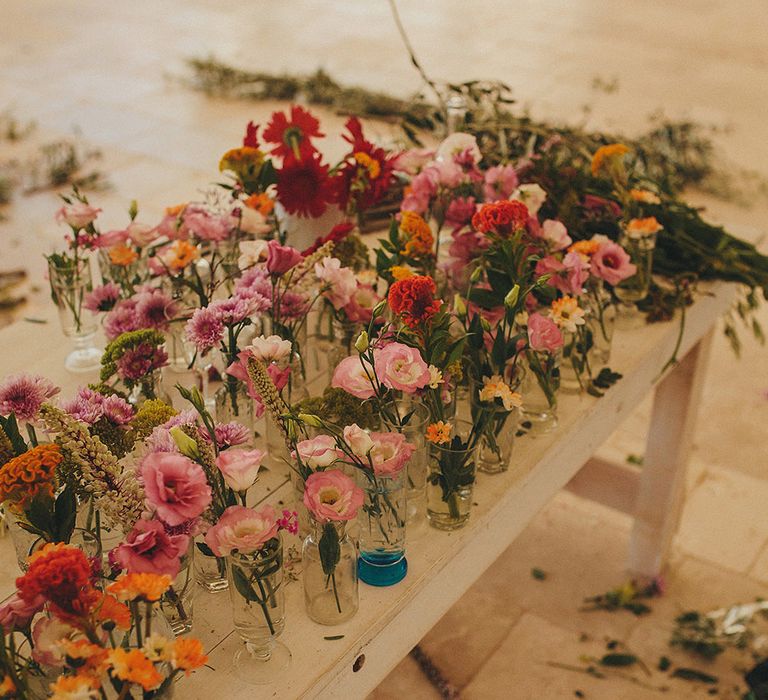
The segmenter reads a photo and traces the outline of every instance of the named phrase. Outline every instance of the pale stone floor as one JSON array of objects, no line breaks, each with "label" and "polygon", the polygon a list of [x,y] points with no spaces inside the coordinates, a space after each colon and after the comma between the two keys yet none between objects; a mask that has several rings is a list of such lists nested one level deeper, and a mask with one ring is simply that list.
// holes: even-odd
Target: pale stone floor
[{"label": "pale stone floor", "polygon": [[[661,655],[720,675],[719,697],[737,697],[738,670],[749,661],[730,654],[709,666],[667,648],[673,617],[689,608],[707,610],[768,595],[768,536],[765,426],[768,415],[768,363],[764,349],[745,333],[743,357],[737,361],[721,336],[716,339],[691,460],[688,495],[670,569],[667,596],[654,602],[652,615],[638,619],[628,613],[578,612],[582,598],[621,584],[630,519],[563,493],[555,499],[428,635],[422,646],[465,698],[569,698],[579,689],[587,698],[625,699],[665,696],[619,676],[604,680],[546,665],[548,661],[584,667],[579,657],[603,655],[607,638],[621,640],[653,670],[651,678],[636,670],[632,675],[655,687],[667,682],[654,668]],[[339,80],[408,95],[419,84],[395,33],[386,4],[379,0],[229,4],[211,0],[111,3],[94,0],[0,0],[0,108],[39,125],[23,144],[0,143],[0,160],[27,157],[32,147],[79,129],[87,143],[103,150],[102,168],[114,187],[97,197],[105,228],[124,224],[128,201],[138,198],[145,222],[157,219],[165,206],[182,201],[215,179],[218,156],[237,142],[248,119],[263,120],[276,105],[210,99],[178,85],[185,57],[213,55],[254,69],[310,72],[321,65]],[[534,114],[631,132],[642,128],[654,110],[727,128],[715,137],[725,164],[768,173],[767,83],[768,47],[765,31],[768,9],[764,0],[725,3],[708,0],[663,1],[542,0],[421,3],[400,0],[402,16],[427,70],[436,77],[456,81],[477,77],[503,78]],[[57,194],[17,197],[0,226],[0,269],[27,268],[34,284],[42,280],[42,256],[62,234],[52,221]],[[708,206],[710,216],[757,240],[768,210],[765,200],[747,209],[694,193],[691,200]],[[438,697],[411,659],[405,659],[372,696],[377,699]],[[603,450],[617,458],[641,453],[649,406],[644,404]],[[705,686],[670,680],[666,697],[706,697]],[[337,133],[343,120],[321,112],[326,133]],[[592,80],[619,81],[613,94],[593,90]],[[42,296],[28,288],[33,303],[21,313],[32,316]],[[549,576],[541,583],[530,576],[531,567],[541,567]],[[388,129],[371,127],[385,139]],[[335,138],[330,155],[341,146]]]}]

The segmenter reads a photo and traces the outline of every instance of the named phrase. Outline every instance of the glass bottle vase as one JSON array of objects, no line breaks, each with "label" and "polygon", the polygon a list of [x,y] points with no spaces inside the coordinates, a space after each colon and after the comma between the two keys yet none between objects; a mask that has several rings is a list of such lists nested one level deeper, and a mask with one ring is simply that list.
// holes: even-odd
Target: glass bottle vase
[{"label": "glass bottle vase", "polygon": [[359,485],[365,492],[365,503],[358,513],[359,535],[359,550],[358,571],[359,579],[370,585],[385,586],[396,584],[404,578],[407,572],[407,562],[405,554],[407,498],[407,470],[404,468],[394,474],[374,475],[358,472]]},{"label": "glass bottle vase", "polygon": [[167,620],[173,632],[177,636],[190,632],[193,625],[195,583],[194,554],[196,547],[192,543],[187,552],[181,559],[181,568],[168,590],[162,597],[160,601],[160,609]]},{"label": "glass bottle vase", "polygon": [[347,532],[347,523],[343,521],[322,523],[312,518],[310,534],[304,540],[302,551],[302,570],[304,589],[304,600],[308,616],[314,621],[324,625],[336,625],[349,619],[357,612],[359,605],[357,563],[357,546]]}]

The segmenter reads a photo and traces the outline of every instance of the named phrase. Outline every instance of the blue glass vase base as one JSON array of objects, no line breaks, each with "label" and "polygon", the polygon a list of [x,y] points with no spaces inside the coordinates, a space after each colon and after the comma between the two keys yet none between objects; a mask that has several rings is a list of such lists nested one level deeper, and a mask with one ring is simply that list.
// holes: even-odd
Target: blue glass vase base
[{"label": "blue glass vase base", "polygon": [[369,585],[380,587],[391,586],[403,580],[407,573],[408,565],[405,556],[401,553],[368,553],[361,554],[358,560],[358,576],[360,580]]}]

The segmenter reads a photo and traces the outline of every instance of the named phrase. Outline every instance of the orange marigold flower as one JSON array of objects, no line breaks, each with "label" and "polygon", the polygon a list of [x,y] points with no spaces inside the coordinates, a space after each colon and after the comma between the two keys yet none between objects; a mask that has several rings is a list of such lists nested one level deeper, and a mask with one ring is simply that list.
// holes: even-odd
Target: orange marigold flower
[{"label": "orange marigold flower", "polygon": [[0,502],[7,501],[22,509],[41,493],[52,498],[54,494],[56,469],[63,459],[59,446],[55,444],[42,444],[12,459],[0,468]]},{"label": "orange marigold flower", "polygon": [[270,215],[274,208],[274,201],[265,193],[256,193],[249,196],[244,202],[245,205],[250,208],[259,211],[264,216]]},{"label": "orange marigold flower", "polygon": [[441,421],[429,425],[426,430],[426,439],[434,444],[445,444],[449,442],[452,430],[452,424]]},{"label": "orange marigold flower", "polygon": [[100,645],[94,644],[85,639],[71,640],[65,638],[58,643],[65,653],[67,658],[72,660],[85,662],[81,664],[69,664],[71,665],[101,672],[109,654],[108,650]]},{"label": "orange marigold flower", "polygon": [[200,254],[196,246],[185,240],[177,240],[161,254],[163,261],[172,272],[180,272],[199,257]]},{"label": "orange marigold flower", "polygon": [[171,575],[148,573],[128,573],[107,587],[107,591],[113,594],[121,601],[129,601],[140,599],[155,602],[168,590],[172,582]]},{"label": "orange marigold flower", "polygon": [[583,258],[589,258],[596,253],[600,246],[599,242],[594,240],[582,240],[574,243],[568,248],[568,252],[576,252]]},{"label": "orange marigold flower", "polygon": [[101,685],[99,679],[86,673],[78,673],[77,675],[61,676],[53,683],[49,686],[52,693],[51,700],[96,700],[99,696],[98,691]]},{"label": "orange marigold flower", "polygon": [[17,690],[12,678],[10,675],[5,675],[0,683],[0,698],[9,698],[14,697]]},{"label": "orange marigold flower", "polygon": [[650,204],[660,204],[661,200],[654,192],[648,190],[638,189],[629,189],[629,196],[635,201]]},{"label": "orange marigold flower", "polygon": [[129,608],[111,595],[104,594],[95,610],[95,618],[100,623],[113,622],[118,628],[126,630],[131,628],[131,614]]},{"label": "orange marigold flower", "polygon": [[375,180],[381,175],[381,166],[378,160],[371,157],[368,153],[362,152],[356,152],[353,157],[358,164],[365,168],[369,180]]},{"label": "orange marigold flower", "polygon": [[171,658],[171,662],[174,668],[184,670],[186,675],[189,675],[191,671],[201,667],[207,663],[208,657],[204,654],[202,644],[198,639],[181,637],[174,641]]},{"label": "orange marigold flower", "polygon": [[140,684],[145,691],[156,689],[162,683],[163,677],[158,671],[153,664],[141,650],[137,649],[128,650],[119,647],[110,651],[109,660],[112,666],[112,672],[118,679]]},{"label": "orange marigold flower", "polygon": [[399,226],[400,230],[407,236],[404,252],[407,257],[418,258],[430,256],[433,252],[434,238],[430,226],[419,214],[409,211],[402,211]]},{"label": "orange marigold flower", "polygon": [[652,216],[650,217],[630,220],[626,228],[626,232],[629,237],[632,238],[640,237],[657,233],[663,228],[656,218]]},{"label": "orange marigold flower", "polygon": [[408,266],[395,265],[390,268],[389,271],[394,279],[397,281],[408,279],[415,275],[414,271]]},{"label": "orange marigold flower", "polygon": [[138,253],[130,247],[124,244],[119,244],[109,249],[109,256],[110,262],[114,265],[124,267],[128,266],[138,259]]},{"label": "orange marigold flower", "polygon": [[593,176],[597,176],[600,171],[606,163],[620,158],[630,150],[625,144],[615,143],[603,146],[599,148],[592,157],[591,166],[591,171]]}]

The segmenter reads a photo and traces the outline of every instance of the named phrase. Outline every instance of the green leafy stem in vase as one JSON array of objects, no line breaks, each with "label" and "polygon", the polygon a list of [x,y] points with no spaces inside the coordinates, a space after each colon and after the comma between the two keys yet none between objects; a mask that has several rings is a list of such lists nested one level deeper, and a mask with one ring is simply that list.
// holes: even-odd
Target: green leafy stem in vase
[{"label": "green leafy stem in vase", "polygon": [[276,635],[275,625],[270,612],[278,607],[278,602],[276,597],[280,584],[270,579],[282,569],[282,559],[281,546],[278,539],[274,538],[265,544],[263,548],[251,556],[245,565],[241,565],[235,558],[231,560],[232,577],[235,587],[240,594],[248,603],[256,603],[260,606],[271,635]]},{"label": "green leafy stem in vase", "polygon": [[461,490],[472,485],[475,480],[475,458],[474,447],[479,436],[486,431],[477,429],[476,423],[466,441],[456,434],[446,446],[434,446],[431,457],[437,464],[437,468],[431,471],[428,477],[430,484],[440,487],[442,500],[448,505],[450,516],[456,519],[460,518],[460,496]]},{"label": "green leafy stem in vase", "polygon": [[336,525],[331,522],[324,523],[321,537],[319,541],[319,551],[322,569],[326,578],[325,583],[326,590],[331,584],[337,610],[340,614],[342,611],[338,594],[335,572],[337,566],[340,560],[341,552],[339,534]]}]

